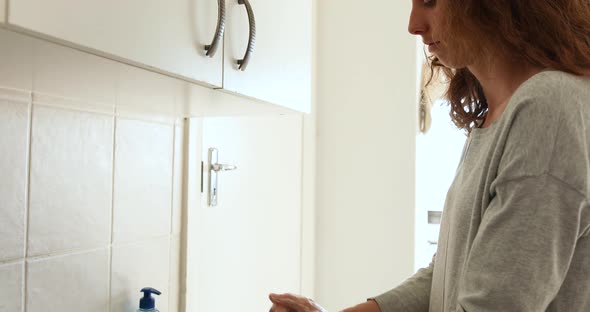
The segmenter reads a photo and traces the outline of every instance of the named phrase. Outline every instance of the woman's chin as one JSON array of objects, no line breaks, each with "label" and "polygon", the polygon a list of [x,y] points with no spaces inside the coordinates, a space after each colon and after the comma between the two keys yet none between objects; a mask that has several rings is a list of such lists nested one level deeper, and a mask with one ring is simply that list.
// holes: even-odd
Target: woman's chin
[{"label": "woman's chin", "polygon": [[467,67],[467,63],[466,65],[465,62],[461,62],[457,60],[450,59],[438,56],[438,58],[439,62],[447,68],[452,69],[459,69]]}]

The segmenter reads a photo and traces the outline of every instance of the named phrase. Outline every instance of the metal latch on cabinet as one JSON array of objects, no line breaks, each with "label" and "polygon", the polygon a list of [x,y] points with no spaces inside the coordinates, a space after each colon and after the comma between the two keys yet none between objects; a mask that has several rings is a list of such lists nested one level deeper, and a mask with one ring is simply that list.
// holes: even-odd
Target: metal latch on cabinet
[{"label": "metal latch on cabinet", "polygon": [[238,169],[235,165],[227,164],[222,164],[218,163],[218,150],[215,148],[209,148],[208,151],[208,189],[208,206],[217,206],[218,192],[218,174],[223,171],[230,171]]}]

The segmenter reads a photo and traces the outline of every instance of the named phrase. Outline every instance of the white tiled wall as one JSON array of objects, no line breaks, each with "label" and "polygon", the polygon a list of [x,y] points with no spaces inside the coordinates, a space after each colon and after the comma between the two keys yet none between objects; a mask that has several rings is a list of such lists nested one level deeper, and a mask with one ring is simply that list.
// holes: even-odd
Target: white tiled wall
[{"label": "white tiled wall", "polygon": [[57,256],[28,260],[26,270],[26,312],[46,312],[48,308],[54,311],[77,311],[100,312],[108,311],[109,299],[108,295],[109,283],[109,256],[108,249],[104,248],[97,250],[85,251],[77,253],[61,254]]},{"label": "white tiled wall", "polygon": [[[162,210],[161,207],[166,206],[171,207],[172,199],[173,126],[122,118],[118,118],[116,127],[114,193],[113,242],[127,242],[170,234],[171,210]],[[137,157],[138,153],[147,157]]]},{"label": "white tiled wall", "polygon": [[11,311],[22,311],[23,305],[23,291],[24,263],[22,262],[0,265],[0,311],[6,312]]},{"label": "white tiled wall", "polygon": [[[156,269],[170,266],[169,258],[170,240],[166,237],[157,239],[127,245],[123,245],[113,248],[112,261],[111,311],[132,311],[138,307],[136,302],[137,294],[136,289],[140,289],[148,285],[157,289],[164,293],[168,293],[169,285],[169,272]],[[168,295],[157,299],[158,305],[167,306],[168,301]]]},{"label": "white tiled wall", "polygon": [[1,213],[0,240],[0,261],[23,258],[24,254],[25,228],[25,210],[27,162],[27,138],[29,118],[27,99],[26,94],[13,92],[4,92],[4,96],[0,96],[0,172],[3,176],[0,180],[0,209]]},{"label": "white tiled wall", "polygon": [[110,243],[112,176],[113,116],[70,110],[39,105],[34,105],[32,115],[29,209],[28,256],[37,256],[60,253],[68,251],[101,247]]},{"label": "white tiled wall", "polygon": [[158,288],[163,294],[157,298],[157,307],[163,312],[177,312],[179,301],[179,280],[181,196],[181,178],[183,124],[174,114],[184,86],[182,82],[87,54],[0,29],[0,199],[0,312],[25,312],[49,311],[72,312],[86,311],[107,312],[128,312],[137,308],[141,288],[147,286]]}]

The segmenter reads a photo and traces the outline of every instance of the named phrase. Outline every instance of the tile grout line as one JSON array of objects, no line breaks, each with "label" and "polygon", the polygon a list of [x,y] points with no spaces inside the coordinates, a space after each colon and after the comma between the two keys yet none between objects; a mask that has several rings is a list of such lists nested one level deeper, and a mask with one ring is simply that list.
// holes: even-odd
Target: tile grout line
[{"label": "tile grout line", "polygon": [[[29,268],[27,263],[29,255],[28,250],[29,235],[30,205],[31,168],[32,152],[32,143],[33,135],[32,131],[33,127],[33,114],[34,108],[33,104],[34,98],[33,94],[36,87],[35,82],[35,59],[36,53],[33,44],[30,44],[29,48],[32,65],[32,69],[30,73],[31,83],[30,87],[31,89],[28,95],[29,106],[28,113],[29,122],[27,131],[28,149],[26,157],[27,158],[26,173],[27,179],[25,211],[26,216],[25,223],[25,259],[23,259],[23,263],[24,269],[22,289],[23,289],[22,301],[22,305],[21,309],[23,312],[27,312],[27,297]],[[6,1],[6,17],[5,21],[9,22],[9,17],[10,1]]]},{"label": "tile grout line", "polygon": [[20,310],[25,312],[29,309],[27,309],[26,300],[26,293],[27,283],[26,279],[28,274],[29,267],[26,265],[26,261],[25,260],[23,267],[24,267],[22,271],[24,272],[23,282],[23,286],[24,290],[23,295],[21,301],[22,306]]},{"label": "tile grout line", "polygon": [[111,200],[110,215],[111,219],[110,226],[111,230],[108,248],[108,256],[109,258],[107,274],[108,272],[108,304],[107,311],[112,312],[112,298],[113,278],[112,280],[113,272],[113,243],[114,239],[115,197],[115,187],[116,161],[117,126],[118,120],[118,110],[120,98],[120,91],[121,86],[120,81],[121,70],[117,68],[114,86],[115,91],[114,96],[112,113],[113,113],[112,153],[111,158],[112,156],[111,195]]},{"label": "tile grout line", "polygon": [[37,106],[41,106],[49,108],[63,110],[73,112],[93,114],[110,116],[114,116],[113,108],[109,110],[109,111],[97,109],[86,108],[69,106],[67,105],[53,104],[51,103],[34,100],[34,105]]},{"label": "tile grout line", "polygon": [[112,160],[111,193],[111,201],[110,214],[111,220],[110,224],[111,230],[109,243],[108,248],[109,263],[108,264],[108,303],[109,305],[107,311],[111,311],[112,301],[111,295],[112,291],[112,276],[113,254],[114,225],[114,215],[115,193],[115,171],[116,161],[115,163],[116,155],[116,137],[117,127],[116,106],[114,107],[115,115],[113,115],[113,124],[112,145],[113,143],[112,152]]},{"label": "tile grout line", "polygon": [[[79,98],[70,98],[52,94],[37,92],[33,92],[33,102],[35,106],[41,106],[79,112],[98,114],[117,117],[127,119],[159,124],[168,126],[175,125],[178,115],[172,114],[172,116],[168,113],[143,110],[133,111],[132,110],[124,111],[118,110],[116,102],[114,103],[91,101]],[[83,103],[92,103],[91,105]],[[21,91],[17,89],[15,91]]]},{"label": "tile grout line", "polygon": [[108,243],[107,244],[92,248],[79,248],[75,249],[63,250],[58,252],[38,255],[33,256],[29,256],[24,259],[15,259],[13,260],[0,262],[0,265],[4,265],[13,264],[20,262],[23,260],[28,261],[39,261],[73,255],[84,254],[90,253],[107,249],[114,247],[120,248],[132,246],[150,241],[161,239],[170,238],[170,234],[166,233],[161,235],[146,237],[146,238],[130,241],[126,241],[114,244]]},{"label": "tile grout line", "polygon": [[0,267],[5,266],[19,264],[26,260],[26,259],[21,257],[19,258],[6,259],[1,261],[0,262]]},{"label": "tile grout line", "polygon": [[57,258],[61,258],[71,256],[86,254],[93,253],[99,251],[105,250],[111,246],[108,244],[106,245],[90,248],[74,249],[59,251],[60,252],[42,254],[40,255],[30,256],[25,259],[29,262],[34,262],[45,261]]},{"label": "tile grout line", "polygon": [[25,258],[23,261],[24,270],[22,288],[23,294],[21,297],[22,311],[26,312],[27,292],[28,267],[27,263],[28,253],[29,231],[30,209],[30,198],[31,176],[32,143],[33,114],[32,95],[32,91],[29,95],[28,112],[27,142],[26,169],[26,178],[27,176],[25,191],[25,223],[24,227],[25,235],[24,248]]}]

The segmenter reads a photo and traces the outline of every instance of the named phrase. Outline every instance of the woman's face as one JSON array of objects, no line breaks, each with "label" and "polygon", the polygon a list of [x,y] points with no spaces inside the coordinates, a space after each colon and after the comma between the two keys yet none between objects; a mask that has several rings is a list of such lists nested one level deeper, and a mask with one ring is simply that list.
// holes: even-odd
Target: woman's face
[{"label": "woman's face", "polygon": [[412,9],[409,21],[408,31],[412,34],[421,36],[423,43],[427,46],[430,53],[438,57],[441,63],[447,67],[452,68],[458,68],[465,67],[450,50],[451,44],[447,38],[452,38],[448,34],[443,37],[444,31],[442,28],[444,17],[443,13],[446,0],[412,0]]}]

